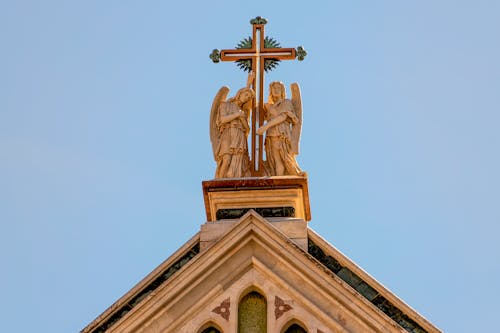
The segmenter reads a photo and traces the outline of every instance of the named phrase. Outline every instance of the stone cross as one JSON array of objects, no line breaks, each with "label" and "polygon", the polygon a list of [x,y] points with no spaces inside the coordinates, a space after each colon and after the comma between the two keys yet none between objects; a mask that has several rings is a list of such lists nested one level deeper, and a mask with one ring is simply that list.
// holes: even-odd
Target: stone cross
[{"label": "stone cross", "polygon": [[252,83],[252,87],[256,94],[257,103],[254,103],[254,108],[252,113],[251,138],[251,170],[252,176],[259,176],[263,175],[263,153],[264,149],[263,142],[263,136],[257,134],[257,121],[260,128],[264,122],[264,72],[269,69],[264,67],[267,59],[278,60],[293,60],[298,57],[298,60],[304,60],[306,53],[300,45],[297,49],[293,48],[267,47],[265,44],[266,40],[264,27],[267,22],[264,18],[257,17],[249,22],[252,24],[252,35],[250,47],[230,49],[214,50],[210,56],[214,62],[225,61],[229,61],[238,62],[244,60],[250,60],[251,64],[251,68],[244,68],[247,70],[251,70],[255,73],[255,77]]}]

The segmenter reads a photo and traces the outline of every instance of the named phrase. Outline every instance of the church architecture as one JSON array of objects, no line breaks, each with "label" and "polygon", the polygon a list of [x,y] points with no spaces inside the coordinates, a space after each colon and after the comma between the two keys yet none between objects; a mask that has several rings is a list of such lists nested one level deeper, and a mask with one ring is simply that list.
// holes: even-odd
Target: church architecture
[{"label": "church architecture", "polygon": [[211,55],[212,61],[236,61],[239,67],[249,72],[247,85],[228,98],[229,89],[223,86],[215,96],[210,115],[210,134],[216,166],[215,179],[202,182],[206,219],[199,232],[122,297],[83,329],[80,333],[174,333],[278,333],[301,332],[318,333],[391,332],[435,333],[441,331],[369,275],[334,247],[308,227],[311,217],[309,202],[307,175],[299,166],[296,159],[302,123],[302,106],[299,85],[291,84],[291,99],[287,98],[285,85],[279,81],[269,84],[268,99],[264,104],[264,72],[273,69],[282,60],[303,59],[306,54],[303,48],[281,48],[275,40],[264,35],[265,19],[258,17],[252,20],[252,36],[245,39],[233,50],[214,50]]}]

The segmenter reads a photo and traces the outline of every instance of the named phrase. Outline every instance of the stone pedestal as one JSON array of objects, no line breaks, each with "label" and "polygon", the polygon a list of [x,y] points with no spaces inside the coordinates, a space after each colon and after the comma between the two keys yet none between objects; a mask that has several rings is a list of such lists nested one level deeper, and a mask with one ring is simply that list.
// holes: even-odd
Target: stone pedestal
[{"label": "stone pedestal", "polygon": [[[299,218],[307,221],[311,220],[308,192],[307,178],[303,177],[283,176],[278,177],[259,177],[253,178],[219,179],[211,180],[202,182],[207,221],[212,222],[229,218],[235,218],[238,214],[237,210],[245,210],[253,209],[265,217],[290,217]],[[247,211],[240,212],[240,217]]]},{"label": "stone pedestal", "polygon": [[246,213],[252,209],[264,218],[302,248],[307,251],[307,223],[311,218],[308,193],[307,178],[303,177],[284,176],[278,177],[241,178],[235,179],[217,179],[202,182],[206,212],[207,222],[201,226],[200,241],[200,247],[202,251],[216,242]]}]

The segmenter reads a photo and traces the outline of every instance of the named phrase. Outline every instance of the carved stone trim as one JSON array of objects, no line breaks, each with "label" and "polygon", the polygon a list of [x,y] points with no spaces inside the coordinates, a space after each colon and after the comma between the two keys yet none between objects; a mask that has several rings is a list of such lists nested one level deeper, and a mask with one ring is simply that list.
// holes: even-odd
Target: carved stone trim
[{"label": "carved stone trim", "polygon": [[229,319],[230,313],[230,298],[227,298],[218,306],[213,309],[212,312],[213,312],[220,315],[222,317],[227,321]]},{"label": "carved stone trim", "polygon": [[275,318],[277,319],[282,316],[285,312],[287,312],[292,309],[294,308],[288,304],[285,303],[282,299],[277,296],[275,296],[275,303],[274,301],[275,307]]}]

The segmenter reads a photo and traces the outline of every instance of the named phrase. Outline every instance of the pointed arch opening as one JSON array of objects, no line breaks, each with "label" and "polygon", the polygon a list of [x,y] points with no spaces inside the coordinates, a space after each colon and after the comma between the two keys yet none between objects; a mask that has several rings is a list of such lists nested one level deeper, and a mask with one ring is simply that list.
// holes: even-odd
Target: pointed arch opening
[{"label": "pointed arch opening", "polygon": [[219,326],[214,323],[215,322],[210,321],[201,326],[199,330],[198,329],[198,333],[222,333],[222,331]]},{"label": "pointed arch opening", "polygon": [[212,326],[211,326],[207,328],[200,332],[203,333],[221,333],[221,331],[216,328]]},{"label": "pointed arch opening", "polygon": [[255,291],[251,291],[243,297],[240,300],[238,308],[238,333],[267,333],[267,302],[264,296]]},{"label": "pointed arch opening", "polygon": [[307,331],[300,325],[296,323],[292,323],[284,332],[285,333],[307,333]]}]

